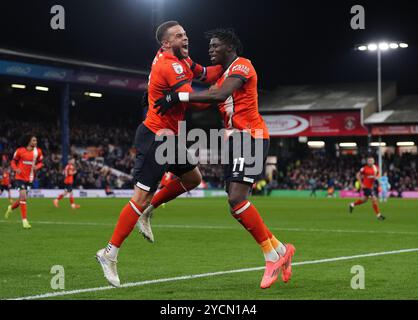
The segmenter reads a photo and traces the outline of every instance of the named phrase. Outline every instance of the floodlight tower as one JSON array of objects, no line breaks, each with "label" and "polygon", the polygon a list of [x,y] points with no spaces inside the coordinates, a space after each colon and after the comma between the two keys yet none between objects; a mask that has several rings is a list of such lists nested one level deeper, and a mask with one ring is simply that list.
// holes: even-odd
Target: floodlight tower
[{"label": "floodlight tower", "polygon": [[[379,113],[382,112],[382,95],[381,72],[381,57],[382,53],[390,50],[394,50],[408,48],[408,44],[403,42],[399,42],[393,41],[395,42],[385,42],[364,44],[356,45],[355,48],[356,50],[364,52],[368,51],[377,53],[377,64],[378,86],[377,90],[378,110]],[[382,175],[382,139],[379,135],[378,155],[378,159],[379,171],[380,175]]]}]

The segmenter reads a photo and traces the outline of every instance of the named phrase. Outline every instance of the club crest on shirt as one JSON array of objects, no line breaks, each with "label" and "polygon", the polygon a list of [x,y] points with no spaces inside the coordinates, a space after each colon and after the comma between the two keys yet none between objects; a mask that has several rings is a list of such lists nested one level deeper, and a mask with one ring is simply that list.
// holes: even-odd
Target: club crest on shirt
[{"label": "club crest on shirt", "polygon": [[182,66],[178,63],[173,63],[172,66],[174,70],[177,74],[182,74],[184,71]]}]

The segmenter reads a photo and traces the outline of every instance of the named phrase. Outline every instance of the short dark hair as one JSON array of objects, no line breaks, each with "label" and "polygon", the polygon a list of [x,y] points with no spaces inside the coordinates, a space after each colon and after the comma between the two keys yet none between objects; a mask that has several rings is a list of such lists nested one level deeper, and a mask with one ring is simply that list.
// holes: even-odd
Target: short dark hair
[{"label": "short dark hair", "polygon": [[156,39],[159,44],[161,44],[165,36],[168,29],[174,26],[179,25],[179,22],[177,21],[171,20],[163,23],[159,26],[158,27],[156,31]]},{"label": "short dark hair", "polygon": [[237,53],[239,55],[241,55],[243,51],[243,46],[240,39],[232,28],[219,28],[205,32],[205,35],[207,39],[217,38],[226,44],[231,45]]}]

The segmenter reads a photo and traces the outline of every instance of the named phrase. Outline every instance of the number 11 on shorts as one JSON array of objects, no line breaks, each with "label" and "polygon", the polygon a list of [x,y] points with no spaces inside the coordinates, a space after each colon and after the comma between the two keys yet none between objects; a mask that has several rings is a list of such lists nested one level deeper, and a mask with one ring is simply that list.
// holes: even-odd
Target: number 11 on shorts
[{"label": "number 11 on shorts", "polygon": [[244,167],[244,163],[245,159],[241,157],[240,158],[236,158],[233,160],[234,162],[233,170],[235,173],[236,169],[238,163],[239,161],[239,170],[237,171],[243,171]]}]

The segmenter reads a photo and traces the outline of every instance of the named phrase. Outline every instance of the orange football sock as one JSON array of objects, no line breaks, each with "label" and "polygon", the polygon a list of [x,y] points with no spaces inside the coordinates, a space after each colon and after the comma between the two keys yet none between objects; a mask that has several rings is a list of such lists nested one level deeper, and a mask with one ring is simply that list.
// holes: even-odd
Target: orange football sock
[{"label": "orange football sock", "polygon": [[380,211],[377,203],[374,202],[373,205],[373,209],[376,215],[379,215],[380,213]]},{"label": "orange football sock", "polygon": [[28,219],[27,218],[27,212],[26,201],[20,201],[20,207],[22,220]]},{"label": "orange football sock", "polygon": [[269,239],[268,234],[263,221],[256,208],[247,200],[232,208],[234,218],[242,224],[250,233],[259,245],[260,244]]},{"label": "orange football sock", "polygon": [[182,183],[179,178],[174,180],[171,180],[167,185],[156,194],[153,197],[151,201],[151,205],[155,208],[174,199],[180,195],[188,191],[189,191]]},{"label": "orange football sock", "polygon": [[359,199],[354,202],[354,206],[360,205],[366,202],[366,201],[362,199]]},{"label": "orange football sock", "polygon": [[110,241],[111,244],[119,248],[122,244],[124,240],[128,237],[137,222],[139,217],[142,213],[142,208],[138,205],[131,199],[128,203],[122,210],[119,218]]},{"label": "orange football sock", "polygon": [[19,208],[20,202],[21,201],[17,200],[12,204],[12,207],[11,205],[12,210],[16,209],[18,206]]},{"label": "orange football sock", "polygon": [[234,218],[238,220],[253,237],[260,246],[262,250],[266,260],[275,261],[279,258],[270,240],[269,236],[269,232],[256,208],[247,200],[246,200],[232,208]]}]

